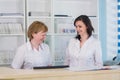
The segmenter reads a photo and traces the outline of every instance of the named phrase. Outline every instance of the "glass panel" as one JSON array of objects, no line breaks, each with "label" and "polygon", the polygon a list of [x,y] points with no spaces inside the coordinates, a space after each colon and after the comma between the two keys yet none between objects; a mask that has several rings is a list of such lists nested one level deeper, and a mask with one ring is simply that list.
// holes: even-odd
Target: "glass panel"
[{"label": "glass panel", "polygon": [[65,18],[60,17],[62,18],[55,18],[55,33],[75,33],[75,28],[73,24],[73,19],[70,17],[65,17],[67,18],[63,17]]},{"label": "glass panel", "polygon": [[27,7],[28,9],[29,16],[50,16],[51,14],[51,9],[50,0],[28,0],[27,5],[29,6]]},{"label": "glass panel", "polygon": [[0,65],[9,64],[11,63],[14,56],[16,50],[20,45],[24,43],[24,37],[22,36],[17,37],[19,36],[3,36],[1,37],[0,35],[0,45],[1,43],[0,48]]},{"label": "glass panel", "polygon": [[54,55],[55,59],[55,65],[59,65],[64,64],[64,60],[66,51],[68,44],[69,40],[75,36],[66,36],[62,35],[64,36],[60,35],[62,36],[55,36],[55,42],[54,43],[55,47],[55,51]]}]

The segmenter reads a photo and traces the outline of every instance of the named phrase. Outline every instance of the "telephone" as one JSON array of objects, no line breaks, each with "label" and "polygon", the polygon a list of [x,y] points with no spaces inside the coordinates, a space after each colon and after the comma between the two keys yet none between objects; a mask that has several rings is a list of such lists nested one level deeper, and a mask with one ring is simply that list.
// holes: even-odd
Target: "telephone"
[{"label": "telephone", "polygon": [[118,65],[120,65],[120,53],[118,53],[117,56],[116,55],[113,59],[113,61],[117,62]]}]

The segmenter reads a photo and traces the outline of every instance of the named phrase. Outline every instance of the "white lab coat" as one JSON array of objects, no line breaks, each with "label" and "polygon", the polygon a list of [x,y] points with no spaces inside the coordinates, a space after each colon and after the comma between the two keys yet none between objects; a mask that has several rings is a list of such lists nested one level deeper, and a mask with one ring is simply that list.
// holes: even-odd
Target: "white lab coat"
[{"label": "white lab coat", "polygon": [[81,69],[88,69],[102,67],[103,64],[102,59],[102,55],[100,42],[92,36],[90,37],[89,38],[86,42],[85,42],[81,48],[80,47],[80,42],[79,40],[74,38],[70,40],[66,53],[66,63],[69,64],[71,70],[72,69],[78,68]]},{"label": "white lab coat", "polygon": [[31,44],[32,43],[28,42],[26,43],[20,47],[18,49],[13,60],[12,65],[11,63],[12,68],[20,69],[21,68],[26,69],[30,69],[34,67],[41,66],[46,66],[51,65],[51,58],[49,48],[47,44],[43,43],[39,46],[39,51],[35,50],[37,49],[32,49]]}]

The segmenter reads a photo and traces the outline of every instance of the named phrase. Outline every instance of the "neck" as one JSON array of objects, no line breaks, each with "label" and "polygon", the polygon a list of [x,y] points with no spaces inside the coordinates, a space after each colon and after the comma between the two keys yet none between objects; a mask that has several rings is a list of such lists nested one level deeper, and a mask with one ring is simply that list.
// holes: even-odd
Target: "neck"
[{"label": "neck", "polygon": [[39,50],[39,45],[41,45],[36,42],[37,41],[31,40],[32,49],[33,48],[34,48],[38,50]]},{"label": "neck", "polygon": [[80,41],[84,42],[85,41],[87,40],[89,36],[87,35],[89,34],[84,34],[86,35],[81,35],[81,37]]}]

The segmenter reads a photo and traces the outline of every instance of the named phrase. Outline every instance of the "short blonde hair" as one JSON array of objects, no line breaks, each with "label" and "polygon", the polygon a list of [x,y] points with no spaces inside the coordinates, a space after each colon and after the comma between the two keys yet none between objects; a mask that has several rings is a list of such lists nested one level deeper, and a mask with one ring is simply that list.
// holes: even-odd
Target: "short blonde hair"
[{"label": "short blonde hair", "polygon": [[43,32],[47,32],[48,30],[47,26],[42,22],[38,21],[35,21],[29,26],[27,34],[30,41],[32,40],[30,39],[34,39],[33,38],[32,34],[35,33],[37,33],[41,31]]}]

